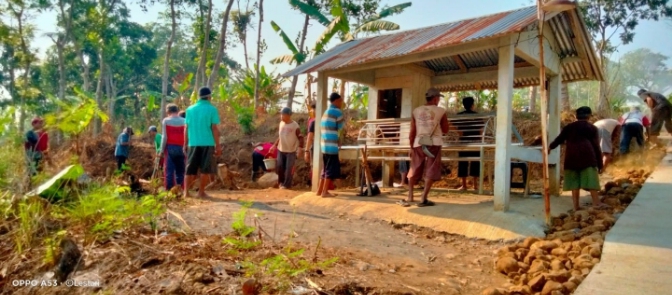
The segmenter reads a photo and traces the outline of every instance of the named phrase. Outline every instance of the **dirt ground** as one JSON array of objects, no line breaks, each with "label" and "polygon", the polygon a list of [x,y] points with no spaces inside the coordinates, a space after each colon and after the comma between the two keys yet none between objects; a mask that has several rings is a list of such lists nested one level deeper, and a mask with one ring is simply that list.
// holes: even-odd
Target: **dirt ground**
[{"label": "dirt ground", "polygon": [[413,225],[402,225],[367,219],[351,219],[346,215],[338,216],[316,210],[305,212],[289,206],[287,201],[302,191],[262,190],[243,192],[213,192],[213,198],[206,200],[189,200],[177,210],[193,231],[208,234],[224,234],[231,231],[232,214],[242,208],[238,200],[255,201],[249,212],[258,216],[258,222],[271,239],[279,243],[286,243],[291,239],[311,248],[320,240],[323,247],[332,249],[342,263],[326,272],[324,277],[315,279],[317,283],[329,288],[347,281],[374,288],[380,292],[392,291],[402,294],[477,294],[488,286],[504,283],[506,278],[493,274],[493,252],[501,243],[464,238],[417,227]]}]

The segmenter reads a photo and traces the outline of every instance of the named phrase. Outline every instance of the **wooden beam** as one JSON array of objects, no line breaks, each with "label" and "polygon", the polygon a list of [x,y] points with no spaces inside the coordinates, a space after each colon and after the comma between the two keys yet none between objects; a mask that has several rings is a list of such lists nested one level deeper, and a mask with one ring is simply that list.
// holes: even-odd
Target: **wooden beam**
[{"label": "wooden beam", "polygon": [[[538,67],[541,65],[539,58],[540,54],[539,47],[538,31],[523,32],[510,36],[510,42],[516,44],[515,49],[515,54]],[[552,50],[548,40],[544,39],[543,41],[544,53],[544,64],[550,75],[557,75],[561,74],[560,60],[557,54]]]},{"label": "wooden beam", "polygon": [[435,76],[436,73],[432,70],[428,68],[416,65],[417,64],[406,64],[408,65],[404,65],[404,67],[409,69],[410,70],[423,75],[433,77],[431,76]]},{"label": "wooden beam", "polygon": [[[548,136],[549,142],[555,139],[561,133],[561,94],[562,80],[560,76],[550,77],[548,92],[548,128]],[[561,191],[560,180],[560,165],[549,166],[549,182],[550,194],[553,195],[559,196]],[[555,148],[548,156],[549,163],[558,163],[560,160],[560,148]]]},{"label": "wooden beam", "polygon": [[328,75],[357,71],[380,68],[390,66],[409,64],[417,62],[471,52],[482,51],[488,49],[496,48],[498,43],[491,38],[487,38],[481,40],[430,50],[418,53],[409,54],[404,56],[383,59],[342,68],[326,72]]},{"label": "wooden beam", "polygon": [[[562,64],[577,63],[582,63],[582,66],[584,66],[583,61],[586,59],[581,59],[583,58],[576,56],[572,56],[574,57],[567,57],[562,59]],[[589,74],[589,71],[588,72]]]},{"label": "wooden beam", "polygon": [[[436,76],[453,75],[457,74],[470,73],[483,72],[492,71],[496,71],[498,70],[498,66],[494,65],[496,66],[489,66],[473,68],[467,69],[467,72],[463,72],[460,70],[445,71],[437,73]],[[522,61],[524,62],[519,62],[514,64],[514,68],[522,68],[526,67],[535,66],[534,65],[526,61]]]},{"label": "wooden beam", "polygon": [[594,74],[591,67],[589,57],[584,49],[588,48],[592,48],[592,46],[584,40],[581,27],[579,25],[579,20],[574,16],[576,14],[570,13],[569,21],[571,24],[573,32],[574,32],[572,40],[574,42],[577,49],[578,56],[582,59],[582,67],[585,72],[590,79],[595,78]]},{"label": "wooden beam", "polygon": [[339,79],[357,83],[364,84],[368,86],[374,86],[375,80],[375,71],[361,71],[359,72],[346,73],[336,74],[332,74],[331,77]]},{"label": "wooden beam", "polygon": [[453,59],[458,65],[460,69],[459,71],[463,73],[465,73],[469,70],[468,69],[465,64],[461,57],[458,55],[456,55],[452,57]]},{"label": "wooden beam", "polygon": [[[432,86],[447,86],[494,81],[498,80],[499,72],[495,70],[493,71],[469,73],[463,74],[445,75],[433,77],[431,81]],[[527,67],[523,68],[516,68],[513,72],[513,78],[526,78],[537,77],[539,74],[539,69],[535,67]]]}]

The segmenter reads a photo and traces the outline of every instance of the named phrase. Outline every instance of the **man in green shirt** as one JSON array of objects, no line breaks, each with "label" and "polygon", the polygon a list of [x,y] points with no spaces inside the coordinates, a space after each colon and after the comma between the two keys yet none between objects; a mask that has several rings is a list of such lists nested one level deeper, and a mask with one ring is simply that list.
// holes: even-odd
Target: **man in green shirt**
[{"label": "man in green shirt", "polygon": [[[158,133],[157,127],[153,125],[149,127],[148,132],[150,136],[150,138],[154,138],[155,149],[157,153],[157,155],[159,155],[161,147],[162,138],[162,134]],[[157,156],[158,163],[158,167],[159,169],[163,167],[163,156],[161,155],[162,156]],[[155,161],[155,165],[156,167],[156,163]]]},{"label": "man in green shirt", "polygon": [[185,141],[184,149],[187,156],[186,176],[186,189],[184,191],[184,198],[189,196],[188,189],[195,180],[200,171],[200,177],[198,197],[202,198],[209,197],[205,192],[205,187],[208,183],[211,175],[216,173],[216,167],[213,162],[221,153],[221,147],[219,141],[219,134],[218,125],[220,121],[217,109],[210,103],[211,95],[211,90],[207,87],[202,87],[199,91],[199,101],[186,110],[185,129]]}]

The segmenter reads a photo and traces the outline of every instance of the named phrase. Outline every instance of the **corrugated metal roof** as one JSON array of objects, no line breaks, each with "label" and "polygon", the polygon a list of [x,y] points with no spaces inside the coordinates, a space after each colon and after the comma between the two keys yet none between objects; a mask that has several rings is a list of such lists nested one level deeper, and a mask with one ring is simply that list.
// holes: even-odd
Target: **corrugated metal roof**
[{"label": "corrugated metal roof", "polygon": [[[471,19],[458,21],[434,26],[363,39],[355,40],[343,43],[288,72],[283,76],[291,76],[306,73],[342,69],[379,60],[394,58],[435,49],[448,47],[475,40],[499,37],[529,30],[536,30],[537,23],[536,6],[524,8]],[[558,14],[547,22],[557,44],[553,44],[552,49],[562,59],[568,57],[580,57],[580,59],[569,63],[563,63],[563,81],[568,82],[591,79],[602,80],[603,75],[582,18],[576,9]],[[438,75],[445,74],[454,74],[461,70],[459,61],[468,69],[475,69],[496,66],[498,62],[498,53],[494,45],[493,48],[416,62],[415,64],[430,69]],[[442,90],[449,91],[496,87],[496,81],[483,81],[478,85],[455,85],[447,86],[433,85]],[[524,78],[514,80],[514,87],[520,87],[538,84],[539,78]],[[515,56],[515,63],[525,62],[522,58]]]},{"label": "corrugated metal roof", "polygon": [[290,71],[282,76],[286,77],[306,73],[333,70],[353,65],[411,54],[449,46],[484,38],[491,38],[522,30],[536,20],[536,8],[532,6],[511,11],[423,28],[351,41],[343,43]]}]

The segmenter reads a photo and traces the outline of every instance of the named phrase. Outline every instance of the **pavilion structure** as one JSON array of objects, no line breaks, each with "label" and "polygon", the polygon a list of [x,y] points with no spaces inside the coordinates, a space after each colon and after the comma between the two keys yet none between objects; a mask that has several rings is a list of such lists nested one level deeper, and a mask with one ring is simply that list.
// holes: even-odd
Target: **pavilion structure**
[{"label": "pavilion structure", "polygon": [[[542,163],[541,149],[512,145],[512,97],[514,88],[540,85],[539,67],[543,64],[547,74],[546,88],[549,96],[548,136],[551,140],[560,133],[560,99],[561,83],[590,80],[603,80],[603,75],[588,32],[578,9],[546,14],[543,29],[543,55],[540,54],[537,8],[533,6],[490,15],[401,32],[345,42],[284,74],[285,77],[317,72],[317,96],[316,119],[319,123],[328,102],[328,78],[340,79],[369,86],[368,120],[376,120],[379,113],[379,96],[382,90],[401,89],[401,118],[410,118],[413,109],[425,103],[424,93],[432,86],[446,92],[487,89],[497,90],[494,196],[494,210],[505,211],[509,210],[510,182],[511,176],[510,163],[512,159],[530,162]],[[559,171],[560,154],[558,148],[549,155],[551,194],[558,194],[560,178]],[[313,157],[313,177],[313,190],[317,189],[322,156],[320,149],[316,148]],[[319,147],[320,128],[316,128],[314,146]]]}]

